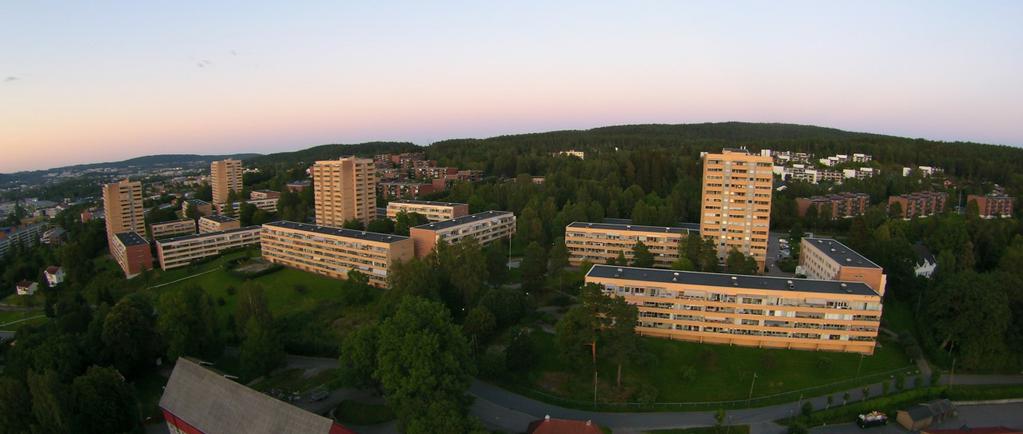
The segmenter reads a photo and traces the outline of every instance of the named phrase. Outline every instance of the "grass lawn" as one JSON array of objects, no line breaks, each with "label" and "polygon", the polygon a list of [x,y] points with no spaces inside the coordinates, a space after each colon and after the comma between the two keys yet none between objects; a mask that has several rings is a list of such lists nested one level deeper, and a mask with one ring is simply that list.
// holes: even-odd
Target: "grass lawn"
[{"label": "grass lawn", "polygon": [[0,304],[24,307],[41,307],[44,303],[44,295],[40,292],[35,293],[35,294],[28,296],[12,294],[0,300]]},{"label": "grass lawn", "polygon": [[374,425],[390,421],[395,419],[395,415],[386,405],[380,404],[369,404],[351,400],[344,400],[337,407],[334,414],[336,419],[342,423],[358,426]]},{"label": "grass lawn", "polygon": [[[331,356],[336,352],[340,337],[360,324],[375,321],[379,316],[378,304],[373,303],[363,306],[346,306],[339,300],[339,291],[342,281],[288,268],[250,279],[264,288],[269,308],[280,325],[287,352],[294,353]],[[180,290],[192,285],[201,286],[216,303],[218,315],[222,325],[226,330],[233,326],[230,319],[235,311],[236,297],[228,288],[239,289],[247,280],[234,276],[221,268],[224,262],[258,252],[234,252],[200,265],[156,273],[145,291],[156,299],[163,294]]]},{"label": "grass lawn", "polygon": [[674,429],[647,431],[646,434],[749,434],[750,430],[748,425],[731,425],[733,426],[711,427],[688,428],[678,429]]},{"label": "grass lawn", "polygon": [[[49,320],[44,315],[43,310],[33,310],[31,311],[0,311],[0,330],[7,331],[15,331],[22,326],[32,324],[39,324]],[[31,320],[18,322],[13,324],[8,323],[39,316],[43,316],[40,318],[36,318]]]},{"label": "grass lawn", "polygon": [[906,331],[911,332],[916,337],[916,324],[914,318],[914,314],[910,305],[904,302],[892,298],[885,301],[882,316],[882,326],[897,333],[901,334]]},{"label": "grass lawn", "polygon": [[[614,387],[616,366],[608,362],[600,363],[598,369],[599,386],[598,399],[604,403],[642,402],[698,403],[707,401],[746,400],[754,372],[758,375],[753,390],[754,406],[775,403],[769,399],[755,400],[760,397],[811,388],[807,393],[814,396],[879,381],[866,376],[886,372],[909,366],[909,361],[898,346],[884,340],[873,356],[861,357],[855,354],[755,348],[693,343],[642,337],[641,343],[642,350],[623,367],[623,388]],[[554,397],[554,402],[583,408],[592,406],[593,392],[593,379],[591,370],[568,365],[558,357],[554,336],[537,331],[533,335],[538,359],[530,371],[519,374],[511,374],[499,379],[499,383],[509,388],[541,399]],[[796,400],[794,396],[777,398],[784,400]],[[675,406],[666,410],[692,409]],[[745,407],[745,401],[734,405]],[[556,398],[571,400],[564,403]],[[690,367],[688,376],[683,373]]]}]

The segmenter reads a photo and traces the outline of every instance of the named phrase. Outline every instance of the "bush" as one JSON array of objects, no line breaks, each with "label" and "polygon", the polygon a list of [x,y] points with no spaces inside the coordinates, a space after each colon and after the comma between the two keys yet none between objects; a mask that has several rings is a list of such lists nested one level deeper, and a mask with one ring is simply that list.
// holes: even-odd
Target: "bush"
[{"label": "bush", "polygon": [[481,376],[487,378],[499,378],[507,372],[506,361],[506,353],[504,351],[493,349],[483,354],[479,361],[479,371]]},{"label": "bush", "polygon": [[521,371],[530,368],[535,362],[537,355],[529,331],[524,329],[513,332],[513,336],[506,349],[505,354],[505,361],[507,368],[511,371]]},{"label": "bush", "polygon": [[637,401],[644,404],[650,404],[655,403],[659,392],[657,388],[653,385],[646,383],[642,383],[639,387],[634,396]]}]

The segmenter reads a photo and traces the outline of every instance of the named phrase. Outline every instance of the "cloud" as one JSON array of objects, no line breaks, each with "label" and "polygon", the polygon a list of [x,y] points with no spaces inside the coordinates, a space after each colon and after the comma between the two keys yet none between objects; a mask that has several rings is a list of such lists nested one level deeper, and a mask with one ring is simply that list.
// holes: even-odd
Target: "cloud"
[{"label": "cloud", "polygon": [[20,77],[14,76],[9,76],[4,79],[4,82],[11,82],[16,81],[20,79]]}]

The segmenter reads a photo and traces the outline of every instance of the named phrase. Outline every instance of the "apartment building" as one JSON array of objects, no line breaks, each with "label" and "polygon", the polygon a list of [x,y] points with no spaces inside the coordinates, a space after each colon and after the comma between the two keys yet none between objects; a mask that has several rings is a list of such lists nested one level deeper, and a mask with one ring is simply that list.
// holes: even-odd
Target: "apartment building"
[{"label": "apartment building", "polygon": [[803,238],[800,247],[799,266],[796,274],[803,274],[812,279],[830,280],[850,282],[860,282],[866,284],[881,296],[885,294],[886,284],[886,277],[882,268],[865,257],[838,241],[827,238]]},{"label": "apartment building", "polygon": [[202,217],[198,220],[199,234],[224,231],[232,229],[236,229],[241,227],[240,222],[238,219],[223,215],[216,214]]},{"label": "apartment building", "polygon": [[[277,204],[280,198],[263,198],[261,199],[252,199],[245,202],[256,207],[258,209],[271,213],[277,212]],[[218,213],[223,214],[227,212],[229,208],[236,211],[240,210],[242,202],[235,202],[231,204],[217,204],[216,209]]]},{"label": "apartment building", "polygon": [[585,282],[603,285],[605,292],[621,297],[638,308],[640,317],[635,331],[642,335],[705,343],[873,354],[882,312],[881,296],[864,283],[678,271],[644,268],[596,265],[586,275]]},{"label": "apartment building", "polygon": [[391,181],[378,183],[376,187],[378,195],[385,199],[396,198],[416,198],[420,196],[438,191],[442,191],[446,189],[446,180],[442,179],[434,179],[431,183],[426,183],[407,181]]},{"label": "apartment building", "polygon": [[439,222],[430,223],[410,228],[410,236],[415,246],[415,256],[424,257],[431,253],[441,240],[453,244],[467,237],[472,237],[482,245],[486,245],[496,240],[504,238],[509,238],[516,232],[516,217],[511,211],[488,211]]},{"label": "apartment building", "polygon": [[212,195],[213,203],[218,204],[228,203],[229,192],[233,191],[240,194],[243,188],[243,169],[241,161],[232,159],[211,162],[211,175],[210,179],[212,190]]},{"label": "apartment building", "polygon": [[704,155],[702,192],[701,237],[713,239],[718,248],[718,257],[722,261],[733,248],[746,255],[751,256],[757,261],[760,271],[764,269],[766,261],[772,196],[772,157],[749,153],[745,150],[726,149],[721,153]]},{"label": "apartment building", "polygon": [[379,287],[386,287],[388,274],[392,262],[410,260],[414,254],[413,241],[410,237],[337,228],[285,221],[263,224],[260,240],[263,258],[271,262],[337,279],[347,279],[348,270],[355,269],[368,276],[370,284]]},{"label": "apartment building", "polygon": [[298,181],[294,181],[286,183],[286,188],[291,192],[300,192],[312,186],[311,180],[302,180]]},{"label": "apartment building", "polygon": [[796,199],[797,208],[797,212],[800,217],[804,217],[808,209],[812,206],[816,206],[818,212],[818,216],[824,217],[823,211],[830,209],[830,219],[847,218],[863,215],[869,205],[869,195],[865,193],[838,193],[821,196],[813,196],[808,198],[802,197]]},{"label": "apartment building", "polygon": [[1013,214],[1013,197],[1003,194],[991,194],[987,195],[967,195],[967,203],[976,201],[979,211],[979,216],[986,219],[993,218],[1011,218]]},{"label": "apartment building", "polygon": [[947,195],[943,193],[931,191],[926,191],[889,197],[888,205],[889,209],[896,203],[900,204],[901,210],[900,216],[905,219],[909,219],[919,217],[926,217],[944,211],[946,205]]},{"label": "apartment building", "polygon": [[468,215],[469,208],[467,204],[446,202],[423,201],[417,200],[399,200],[388,203],[386,211],[387,218],[395,219],[400,212],[411,213],[416,213],[421,215],[431,222],[436,222],[449,220]]},{"label": "apartment building", "polygon": [[194,208],[198,211],[198,215],[203,216],[213,215],[213,206],[208,202],[202,200],[196,199],[190,199],[182,202],[182,214],[186,216],[189,214],[189,209]]},{"label": "apartment building", "polygon": [[254,201],[258,200],[273,199],[279,199],[280,195],[280,192],[272,190],[260,189],[262,190],[254,190],[250,192],[250,197],[249,199]]},{"label": "apartment building", "polygon": [[120,266],[124,272],[127,278],[131,278],[139,274],[145,270],[152,269],[152,264],[153,260],[149,244],[142,236],[135,232],[123,232],[118,233],[111,237],[109,245],[111,254],[115,260]]},{"label": "apartment building", "polygon": [[166,270],[186,266],[195,261],[219,255],[225,250],[260,244],[261,227],[256,225],[242,228],[237,228],[223,231],[202,233],[156,241],[157,255],[160,268]]},{"label": "apartment building", "polygon": [[0,258],[4,257],[17,245],[29,247],[36,245],[46,229],[48,225],[43,222],[17,227],[0,228]]},{"label": "apartment building", "polygon": [[123,180],[118,182],[103,185],[102,190],[105,213],[105,221],[108,239],[112,239],[114,235],[126,232],[134,232],[143,235],[146,231],[145,227],[142,188],[142,184],[138,181]]},{"label": "apartment building", "polygon": [[448,176],[456,176],[458,172],[458,169],[454,167],[417,167],[413,169],[415,179],[444,179]]},{"label": "apartment building", "polygon": [[159,238],[163,238],[171,236],[194,234],[197,228],[196,221],[191,219],[186,218],[186,219],[177,220],[159,223],[155,223],[151,224],[149,233],[151,238],[155,239]]},{"label": "apartment building", "polygon": [[574,222],[565,227],[565,244],[569,253],[569,262],[576,267],[584,261],[596,264],[608,264],[622,254],[631,262],[633,258],[632,248],[640,241],[647,246],[654,257],[656,267],[669,267],[680,257],[680,244],[688,235],[699,236],[699,231],[681,227],[661,227],[625,224]]},{"label": "apartment building", "polygon": [[345,157],[338,160],[317,161],[312,167],[316,224],[320,225],[340,227],[348,220],[359,220],[366,224],[376,218],[376,180],[373,160],[353,157]]}]

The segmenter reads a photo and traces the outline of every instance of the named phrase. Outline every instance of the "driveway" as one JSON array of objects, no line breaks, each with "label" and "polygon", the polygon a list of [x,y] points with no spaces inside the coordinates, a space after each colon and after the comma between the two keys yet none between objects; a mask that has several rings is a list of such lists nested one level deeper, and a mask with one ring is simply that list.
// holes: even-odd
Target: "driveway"
[{"label": "driveway", "polygon": [[795,277],[794,273],[788,273],[781,270],[776,266],[780,249],[779,239],[788,238],[788,234],[783,232],[769,232],[769,239],[766,265],[767,263],[768,270],[765,274],[769,276],[784,277]]},{"label": "driveway", "polygon": [[[960,428],[964,426],[977,427],[1004,426],[1017,429],[1023,429],[1023,403],[958,406],[958,418],[945,421],[932,427],[945,429]],[[903,434],[909,433],[892,420],[887,426],[863,430],[853,423],[849,423],[812,429],[810,433],[819,434]]]}]

